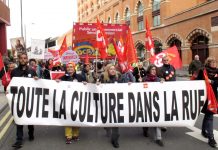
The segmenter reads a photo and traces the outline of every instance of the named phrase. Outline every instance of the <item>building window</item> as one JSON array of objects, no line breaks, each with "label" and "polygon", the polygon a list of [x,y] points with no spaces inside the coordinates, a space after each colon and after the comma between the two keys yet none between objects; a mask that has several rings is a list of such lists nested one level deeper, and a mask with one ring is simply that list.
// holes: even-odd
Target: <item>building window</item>
[{"label": "building window", "polygon": [[162,0],[155,0],[153,1],[152,10],[155,11],[160,10],[160,1]]},{"label": "building window", "polygon": [[110,23],[111,25],[112,21],[111,23],[111,19],[112,18],[108,17],[108,23]]},{"label": "building window", "polygon": [[160,19],[160,0],[154,0],[152,6],[152,10],[153,24],[154,28],[156,26],[159,26],[161,24]]},{"label": "building window", "polygon": [[130,12],[129,8],[126,8],[125,13],[125,20],[127,25],[130,25]]},{"label": "building window", "polygon": [[161,52],[162,52],[162,43],[158,42],[160,41],[154,40],[155,54],[157,54]]},{"label": "building window", "polygon": [[116,13],[115,18],[115,23],[118,24],[119,22],[119,18],[120,18],[118,13]]},{"label": "building window", "polygon": [[160,24],[160,15],[156,15],[158,16],[154,16],[153,19],[153,26],[156,27],[154,26],[159,26]]},{"label": "building window", "polygon": [[94,5],[92,1],[91,3],[91,12],[95,11],[94,10]]},{"label": "building window", "polygon": [[214,17],[212,17],[211,20],[211,27],[213,27],[218,26],[218,16]]},{"label": "building window", "polygon": [[138,30],[140,31],[144,29],[144,25],[143,12],[143,7],[140,1],[139,0],[138,7],[138,15],[137,19],[138,25]]}]

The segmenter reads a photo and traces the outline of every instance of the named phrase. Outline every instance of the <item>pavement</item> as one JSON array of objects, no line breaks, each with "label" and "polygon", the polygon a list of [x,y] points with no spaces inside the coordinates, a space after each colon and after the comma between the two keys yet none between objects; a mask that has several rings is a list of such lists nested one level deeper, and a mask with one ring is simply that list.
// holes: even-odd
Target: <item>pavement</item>
[{"label": "pavement", "polygon": [[[7,100],[4,93],[4,89],[1,83],[0,82],[0,114],[1,114],[3,110],[7,107]],[[1,79],[0,81],[1,82]]]}]

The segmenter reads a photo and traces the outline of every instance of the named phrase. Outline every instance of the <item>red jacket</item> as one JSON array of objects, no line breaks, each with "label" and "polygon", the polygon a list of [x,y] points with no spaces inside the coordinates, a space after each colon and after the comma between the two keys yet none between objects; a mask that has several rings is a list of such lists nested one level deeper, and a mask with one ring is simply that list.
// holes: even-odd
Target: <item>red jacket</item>
[{"label": "red jacket", "polygon": [[[9,84],[11,80],[11,75],[10,74],[12,73],[8,72],[6,73],[5,73],[3,77],[2,78],[2,84],[6,89]],[[6,74],[7,74],[7,78],[6,79]],[[8,77],[8,81],[7,79]]]}]

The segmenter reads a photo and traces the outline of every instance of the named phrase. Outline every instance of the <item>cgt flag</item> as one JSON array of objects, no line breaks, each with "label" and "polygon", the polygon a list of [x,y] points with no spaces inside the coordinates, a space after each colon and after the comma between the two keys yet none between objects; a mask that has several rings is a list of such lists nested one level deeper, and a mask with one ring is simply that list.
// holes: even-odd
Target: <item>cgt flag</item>
[{"label": "cgt flag", "polygon": [[59,55],[62,56],[64,52],[68,50],[66,40],[66,36],[65,36],[61,46],[59,50]]},{"label": "cgt flag", "polygon": [[179,55],[178,50],[176,46],[172,46],[174,47],[169,48],[166,50],[165,50],[158,54],[153,56],[153,57],[150,58],[150,62],[156,66],[159,67],[163,66],[162,59],[164,56],[168,56],[169,58],[169,63],[175,67],[175,69],[178,69],[182,67],[182,62]]},{"label": "cgt flag", "polygon": [[103,59],[107,58],[107,47],[108,43],[106,35],[102,26],[98,19],[97,20],[97,27],[96,36],[97,48],[99,49],[100,57]]},{"label": "cgt flag", "polygon": [[133,62],[134,63],[138,62],[137,54],[136,53],[136,49],[135,49],[133,40],[132,35],[130,28],[128,29],[128,33],[126,41],[124,48],[124,60],[127,61],[127,62],[130,66]]},{"label": "cgt flag", "polygon": [[0,72],[4,66],[3,59],[1,53],[0,54]]}]

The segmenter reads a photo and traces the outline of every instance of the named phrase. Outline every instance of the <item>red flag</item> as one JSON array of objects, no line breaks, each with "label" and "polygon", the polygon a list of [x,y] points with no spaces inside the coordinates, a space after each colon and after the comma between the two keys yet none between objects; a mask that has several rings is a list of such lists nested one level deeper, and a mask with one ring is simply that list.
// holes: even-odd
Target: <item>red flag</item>
[{"label": "red flag", "polygon": [[207,95],[208,104],[207,109],[215,114],[217,114],[218,106],[218,105],[215,94],[214,94],[211,84],[210,85],[206,70],[205,68],[204,71],[203,70],[206,85]]},{"label": "red flag", "polygon": [[55,80],[60,78],[65,75],[65,72],[63,71],[50,71],[50,74],[51,80]]},{"label": "red flag", "polygon": [[59,54],[61,57],[66,50],[67,52],[68,47],[67,49],[66,37],[67,36],[65,36],[61,46],[59,50]]},{"label": "red flag", "polygon": [[122,54],[124,51],[123,41],[121,37],[120,40],[118,42],[117,46],[119,50],[119,52],[120,50]]},{"label": "red flag", "polygon": [[3,59],[1,53],[0,54],[0,69],[1,71],[4,66]]},{"label": "red flag", "polygon": [[52,57],[57,57],[59,54],[59,50],[56,50],[48,49],[48,53],[49,52],[54,56]]},{"label": "red flag", "polygon": [[182,62],[180,58],[180,56],[178,50],[176,46],[172,46],[174,47],[169,48],[166,50],[165,50],[158,54],[153,56],[153,57],[150,58],[150,62],[158,67],[159,67],[163,66],[162,59],[163,57],[167,55],[169,58],[169,63],[174,66],[175,69],[181,68],[182,66]]},{"label": "red flag", "polygon": [[146,45],[145,43],[147,51],[150,51],[150,53],[153,57],[155,55],[154,52],[154,44],[152,39],[152,35],[150,30],[150,26],[149,25],[147,15],[146,18],[146,38],[145,36],[146,40],[145,41]]},{"label": "red flag", "polygon": [[135,47],[134,46],[133,40],[130,28],[129,27],[126,41],[124,48],[124,58],[128,63],[129,64],[135,63],[138,62],[136,51]]},{"label": "red flag", "polygon": [[107,47],[108,43],[106,35],[102,26],[98,19],[97,20],[97,26],[96,37],[97,47],[99,50],[100,56],[103,60],[104,59],[107,57]]}]

